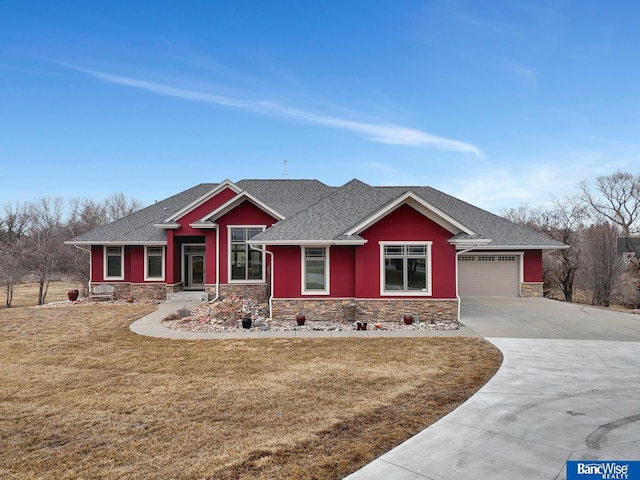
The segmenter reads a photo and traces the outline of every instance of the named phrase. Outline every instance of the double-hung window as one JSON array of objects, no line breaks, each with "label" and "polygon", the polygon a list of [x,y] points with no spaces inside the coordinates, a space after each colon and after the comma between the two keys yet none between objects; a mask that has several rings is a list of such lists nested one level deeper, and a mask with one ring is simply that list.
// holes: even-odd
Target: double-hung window
[{"label": "double-hung window", "polygon": [[324,247],[302,247],[303,264],[302,275],[302,294],[329,294],[329,249]]},{"label": "double-hung window", "polygon": [[230,255],[230,281],[264,281],[264,253],[250,248],[247,241],[263,231],[265,227],[257,226],[237,226],[235,227],[230,227],[229,233]]},{"label": "double-hung window", "polygon": [[381,295],[431,295],[431,242],[381,242]]},{"label": "double-hung window", "polygon": [[104,263],[105,279],[123,280],[124,276],[124,263],[123,246],[106,246],[104,249]]},{"label": "double-hung window", "polygon": [[164,248],[160,246],[147,246],[145,249],[145,280],[164,280]]}]

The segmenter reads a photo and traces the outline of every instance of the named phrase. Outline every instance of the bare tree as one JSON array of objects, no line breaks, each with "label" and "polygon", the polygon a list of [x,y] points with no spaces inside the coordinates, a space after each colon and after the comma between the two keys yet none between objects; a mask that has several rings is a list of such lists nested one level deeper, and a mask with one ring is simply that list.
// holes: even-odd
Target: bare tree
[{"label": "bare tree", "polygon": [[104,204],[107,217],[107,221],[114,221],[129,215],[142,208],[143,204],[137,200],[127,198],[123,192],[119,192],[110,196],[105,200]]},{"label": "bare tree", "polygon": [[90,230],[108,223],[106,202],[99,203],[91,199],[85,198],[72,198],[69,202],[70,210],[68,222],[68,227],[72,235],[75,236],[85,233]]},{"label": "bare tree", "polygon": [[[142,203],[137,200],[128,198],[121,192],[112,195],[101,202],[97,202],[91,199],[83,198],[75,198],[70,201],[70,213],[67,226],[71,238],[85,233],[98,227],[119,219],[132,213],[143,207]],[[83,285],[85,290],[84,294],[88,294],[88,286],[90,279],[90,272],[89,251],[84,248],[73,248],[68,256],[69,268]]]},{"label": "bare tree", "polygon": [[547,234],[556,240],[570,246],[568,249],[558,249],[546,256],[545,281],[552,286],[558,288],[562,291],[565,301],[573,302],[575,275],[580,266],[583,247],[582,242],[586,209],[584,204],[578,196],[566,196],[562,198],[554,198],[552,208],[545,212],[543,228]]},{"label": "bare tree", "polygon": [[596,193],[592,192],[585,180],[579,184],[584,201],[590,205],[597,214],[620,226],[624,236],[628,236],[633,227],[640,219],[640,176],[618,171],[611,175],[597,177],[595,187]]},{"label": "bare tree", "polygon": [[66,249],[64,243],[68,236],[67,230],[63,222],[64,204],[60,197],[53,198],[43,197],[28,204],[28,222],[25,257],[27,264],[32,272],[36,273],[38,280],[38,305],[44,304],[52,274],[58,271],[62,265]]},{"label": "bare tree", "polygon": [[501,212],[501,216],[512,222],[535,231],[540,231],[542,222],[543,213],[541,207],[532,207],[527,204],[522,204],[517,208],[511,208]]},{"label": "bare tree", "polygon": [[585,248],[583,258],[583,265],[581,277],[581,284],[591,292],[591,304],[608,307],[615,300],[615,296],[622,286],[621,282],[625,269],[621,258],[617,257],[616,246],[616,240],[620,233],[620,227],[604,218],[585,229]]},{"label": "bare tree", "polygon": [[26,209],[24,205],[18,204],[14,205],[8,204],[4,208],[4,214],[0,219],[0,283],[4,283],[5,295],[5,306],[11,307],[16,284],[20,282],[25,273],[24,255],[27,220]]},{"label": "bare tree", "polygon": [[502,216],[520,225],[548,236],[569,246],[569,249],[558,249],[544,256],[543,263],[544,288],[545,294],[560,289],[565,300],[572,303],[575,275],[580,264],[581,244],[581,232],[586,214],[584,203],[577,196],[568,196],[563,198],[553,198],[552,206],[548,208],[540,207],[534,208],[524,204],[515,209],[510,209],[503,212]]},{"label": "bare tree", "polygon": [[[73,198],[70,202],[70,212],[67,224],[67,228],[69,232],[69,239],[85,233],[104,224],[108,223],[107,210],[106,201],[99,202],[86,198]],[[84,248],[67,247],[70,249],[68,257],[69,261],[69,271],[73,273],[83,286],[84,290],[83,294],[87,296],[90,278],[90,272],[89,251]]]}]

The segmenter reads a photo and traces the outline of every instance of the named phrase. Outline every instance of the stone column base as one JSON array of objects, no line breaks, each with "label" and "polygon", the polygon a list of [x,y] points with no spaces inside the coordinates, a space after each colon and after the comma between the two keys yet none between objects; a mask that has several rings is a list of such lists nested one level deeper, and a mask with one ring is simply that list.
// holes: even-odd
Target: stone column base
[{"label": "stone column base", "polygon": [[521,297],[543,297],[543,282],[526,282],[521,284]]}]

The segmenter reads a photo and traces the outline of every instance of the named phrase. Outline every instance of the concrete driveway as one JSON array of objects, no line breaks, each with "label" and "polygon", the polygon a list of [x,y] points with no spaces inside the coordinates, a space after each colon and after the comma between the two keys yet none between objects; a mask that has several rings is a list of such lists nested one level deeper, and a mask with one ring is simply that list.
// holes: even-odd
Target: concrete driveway
[{"label": "concrete driveway", "polygon": [[463,298],[462,307],[462,322],[496,345],[504,354],[504,361],[498,373],[475,395],[455,411],[347,478],[351,480],[362,479],[406,480],[413,479],[564,479],[566,460],[640,460],[640,315],[623,314],[542,299],[488,298]]},{"label": "concrete driveway", "polygon": [[461,304],[461,319],[462,323],[483,337],[561,339],[588,340],[640,341],[640,315],[636,315],[576,304],[566,303],[543,298],[491,297],[465,297]]}]

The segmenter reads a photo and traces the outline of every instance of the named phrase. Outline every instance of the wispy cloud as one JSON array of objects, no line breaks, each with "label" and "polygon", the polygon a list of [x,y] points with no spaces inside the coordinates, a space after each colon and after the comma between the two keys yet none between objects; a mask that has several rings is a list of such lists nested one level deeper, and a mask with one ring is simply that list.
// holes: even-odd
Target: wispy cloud
[{"label": "wispy cloud", "polygon": [[538,72],[519,63],[508,60],[504,60],[507,65],[514,74],[528,83],[533,85],[537,85],[538,81]]},{"label": "wispy cloud", "polygon": [[258,100],[245,100],[191,90],[129,77],[120,76],[94,70],[77,67],[72,65],[64,64],[64,66],[110,83],[141,89],[162,95],[214,104],[226,107],[242,109],[263,115],[279,117],[290,120],[331,128],[354,132],[362,135],[369,140],[378,143],[419,147],[430,147],[444,150],[471,153],[479,157],[484,156],[479,148],[469,143],[442,137],[420,130],[388,123],[373,123],[346,119],[287,107],[272,101]]}]

